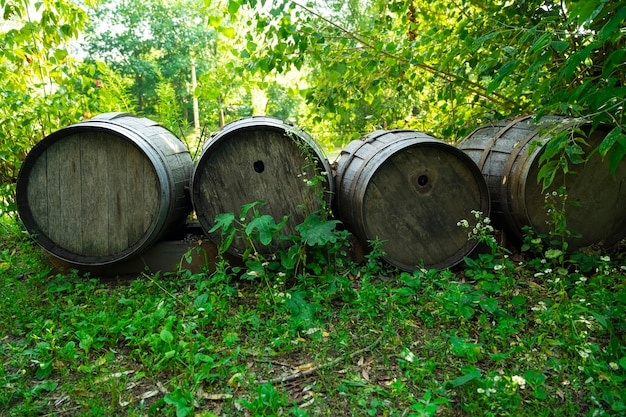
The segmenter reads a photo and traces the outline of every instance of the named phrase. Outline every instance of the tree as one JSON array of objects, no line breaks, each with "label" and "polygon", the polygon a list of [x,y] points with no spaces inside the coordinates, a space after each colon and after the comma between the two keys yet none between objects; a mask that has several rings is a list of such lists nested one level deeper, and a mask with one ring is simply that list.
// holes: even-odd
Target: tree
[{"label": "tree", "polygon": [[[139,2],[128,0],[122,0],[114,2],[101,4],[90,12],[92,21],[84,46],[92,58],[102,59],[120,74],[130,74],[133,78],[132,91],[136,98],[136,113],[154,115],[158,114],[158,106],[164,107],[158,97],[165,89],[172,88],[180,108],[177,117],[184,122],[190,121],[191,115],[192,92],[190,88],[192,58],[196,57],[198,73],[206,72],[210,64],[210,51],[214,42],[214,31],[205,24],[202,12],[202,4],[192,0],[184,0],[173,2],[158,0]],[[171,118],[171,107],[168,107],[168,113]]]},{"label": "tree", "polygon": [[[85,66],[69,54],[69,42],[77,38],[87,21],[87,15],[75,2],[66,0],[34,2],[16,2],[0,0],[0,31],[3,41],[0,52],[0,178],[2,185],[0,196],[2,200],[13,201],[15,181],[22,161],[32,146],[52,131],[81,119],[89,107],[89,99],[82,94],[93,81],[87,74]],[[12,202],[8,209],[15,209]]]},{"label": "tree", "polygon": [[241,55],[247,67],[260,72],[282,73],[293,67],[310,69],[308,102],[320,109],[317,117],[328,120],[330,115],[338,132],[353,126],[364,132],[374,127],[414,127],[451,141],[460,138],[476,125],[492,118],[503,118],[522,113],[556,113],[615,124],[616,128],[599,149],[603,154],[612,153],[615,160],[620,160],[626,152],[626,132],[624,128],[624,103],[626,96],[624,57],[626,53],[626,43],[623,31],[626,10],[620,2],[530,0],[522,2],[506,2],[499,0],[457,2],[452,0],[379,0],[339,2],[333,1],[306,3],[288,0],[272,3],[254,0],[230,0],[228,10],[233,14],[249,15],[248,10],[254,10],[256,24],[249,24],[248,40],[256,45],[254,49],[246,48]]}]

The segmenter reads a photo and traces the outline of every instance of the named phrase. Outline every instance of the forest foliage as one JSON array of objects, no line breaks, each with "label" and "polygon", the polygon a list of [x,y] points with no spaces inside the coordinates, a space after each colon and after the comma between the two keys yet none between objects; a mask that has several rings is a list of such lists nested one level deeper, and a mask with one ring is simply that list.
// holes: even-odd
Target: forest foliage
[{"label": "forest foliage", "polygon": [[[458,2],[451,0],[340,1],[182,0],[175,2],[152,0],[139,4],[126,0],[108,3],[88,1],[81,5],[69,0],[36,2],[0,0],[2,47],[0,51],[0,173],[4,196],[11,196],[22,159],[34,144],[55,130],[105,111],[127,111],[156,119],[184,136],[192,122],[191,103],[194,96],[199,100],[202,131],[215,132],[222,123],[251,115],[274,115],[299,125],[327,148],[338,148],[376,128],[415,128],[453,143],[484,122],[525,114],[560,114],[597,124],[608,123],[613,127],[597,150],[610,159],[613,169],[626,153],[624,106],[626,98],[626,9],[622,1],[575,1],[531,0],[520,2],[495,0]],[[580,144],[565,137],[553,146],[553,154],[561,165],[581,161]],[[195,62],[199,86],[192,92],[190,62]]]}]

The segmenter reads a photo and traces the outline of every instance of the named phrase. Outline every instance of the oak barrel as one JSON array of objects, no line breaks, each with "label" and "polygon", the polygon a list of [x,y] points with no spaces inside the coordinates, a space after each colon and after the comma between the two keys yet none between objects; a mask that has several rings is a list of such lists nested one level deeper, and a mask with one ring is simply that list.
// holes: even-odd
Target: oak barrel
[{"label": "oak barrel", "polygon": [[60,259],[79,265],[105,265],[121,261],[138,255],[168,232],[182,226],[192,207],[187,190],[193,169],[193,162],[185,145],[167,129],[146,118],[138,118],[126,113],[106,113],[59,130],[46,137],[31,150],[24,161],[17,180],[17,199],[18,211],[26,228],[43,248]]},{"label": "oak barrel", "polygon": [[382,241],[383,258],[392,265],[404,270],[411,271],[420,268],[443,268],[452,266],[458,263],[475,248],[477,242],[468,237],[468,230],[456,225],[462,219],[470,219],[472,209],[489,216],[490,199],[485,181],[475,164],[468,156],[451,145],[420,132],[411,130],[374,131],[363,139],[351,142],[341,151],[336,168],[336,214],[363,244],[376,239]]},{"label": "oak barrel", "polygon": [[[296,226],[304,221],[305,217],[325,207],[330,207],[334,187],[330,166],[321,149],[309,135],[277,118],[261,116],[255,116],[237,120],[226,125],[204,144],[202,154],[195,168],[192,180],[192,200],[197,217],[203,229],[216,244],[223,242],[221,230],[211,232],[217,215],[225,213],[234,213],[237,219],[243,205],[259,201],[267,203],[255,207],[259,214],[272,216],[276,224],[286,216],[290,217],[279,233],[283,235],[294,235]],[[248,243],[239,233],[228,249],[228,253],[240,256],[248,249]],[[257,252],[266,255],[286,246],[286,242],[276,240],[267,246],[255,245]],[[244,223],[253,220],[250,212]]]},{"label": "oak barrel", "polygon": [[479,127],[456,145],[473,159],[482,171],[488,185],[492,199],[492,215],[495,225],[511,233],[518,238],[522,238],[524,225],[532,227],[537,234],[548,234],[551,229],[546,203],[546,194],[556,192],[562,185],[566,186],[565,216],[568,230],[574,234],[566,239],[571,250],[595,244],[611,246],[626,237],[626,163],[621,162],[614,176],[610,173],[608,157],[605,161],[597,152],[591,155],[584,164],[570,164],[569,168],[576,172],[565,176],[559,169],[550,188],[544,191],[542,181],[537,177],[541,167],[540,160],[549,141],[559,133],[565,131],[573,138],[583,132],[584,140],[588,145],[582,149],[588,153],[600,144],[611,128],[601,124],[590,134],[590,124],[580,124],[561,116],[545,116],[538,121],[532,115],[511,120],[503,120]]}]

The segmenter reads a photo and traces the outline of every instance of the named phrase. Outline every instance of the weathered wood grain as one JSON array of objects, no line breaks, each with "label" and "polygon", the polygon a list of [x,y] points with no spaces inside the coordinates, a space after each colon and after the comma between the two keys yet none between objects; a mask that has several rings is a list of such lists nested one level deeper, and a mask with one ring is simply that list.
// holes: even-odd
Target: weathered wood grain
[{"label": "weathered wood grain", "polygon": [[[310,140],[305,140],[303,136],[287,134],[288,125],[276,119],[268,118],[249,118],[238,121],[226,127],[206,144],[193,176],[192,198],[198,219],[203,228],[216,243],[220,243],[222,239],[220,232],[208,233],[214,224],[216,215],[223,213],[234,213],[238,216],[243,205],[257,201],[264,201],[268,204],[256,207],[261,215],[270,214],[278,224],[286,215],[290,218],[281,231],[283,235],[294,234],[296,225],[304,221],[305,217],[322,207],[322,200],[329,204],[332,178],[328,164],[320,149]],[[245,251],[248,243],[239,237],[229,249],[230,253],[240,255]],[[258,246],[257,251],[268,255],[281,246],[281,241],[267,247]],[[307,180],[311,180],[316,174],[325,177],[326,181],[314,186],[307,185]],[[250,212],[246,221],[253,219]]]},{"label": "weathered wood grain", "polygon": [[402,269],[411,270],[421,267],[449,267],[457,263],[470,253],[477,243],[468,239],[467,230],[457,226],[458,221],[469,218],[472,209],[489,213],[489,197],[485,182],[473,161],[452,146],[419,132],[411,131],[376,132],[360,141],[354,141],[345,148],[338,161],[336,179],[338,216],[363,243],[377,239],[383,242],[384,258],[390,263]]},{"label": "weathered wood grain", "polygon": [[[522,236],[524,226],[531,226],[537,233],[546,234],[552,230],[545,195],[566,186],[567,201],[565,207],[567,230],[577,235],[565,238],[571,250],[595,244],[612,246],[626,237],[626,163],[621,162],[614,176],[609,172],[609,162],[595,152],[585,164],[570,164],[570,169],[576,173],[564,176],[562,172],[558,172],[550,188],[543,190],[541,181],[537,178],[541,165],[539,161],[549,140],[556,134],[548,129],[566,130],[571,128],[566,119],[558,116],[546,116],[537,125],[531,115],[520,119],[498,121],[489,125],[481,126],[456,145],[481,166],[492,197],[492,215],[495,225],[503,229],[519,240]],[[582,147],[587,153],[598,146],[610,130],[609,126],[601,125],[585,140],[589,145]],[[581,130],[588,133],[591,126],[583,125]]]},{"label": "weathered wood grain", "polygon": [[57,257],[77,264],[96,265],[112,263],[139,254],[177,224],[182,225],[192,206],[185,189],[189,185],[193,163],[185,146],[170,132],[149,120],[118,114],[106,114],[92,120],[79,123],[60,130],[47,137],[30,152],[24,163],[18,179],[18,210],[27,228],[44,248]]}]

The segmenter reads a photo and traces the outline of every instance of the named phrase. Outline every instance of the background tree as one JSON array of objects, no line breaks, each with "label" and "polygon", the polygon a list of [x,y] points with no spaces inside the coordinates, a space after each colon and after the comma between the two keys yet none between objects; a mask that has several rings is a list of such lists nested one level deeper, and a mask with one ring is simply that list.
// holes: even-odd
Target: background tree
[{"label": "background tree", "polygon": [[595,123],[611,122],[616,128],[599,149],[617,161],[625,154],[624,109],[626,68],[623,64],[626,51],[623,29],[626,12],[622,2],[532,0],[521,2],[485,1],[419,0],[324,2],[306,3],[287,0],[270,4],[253,0],[230,0],[230,13],[248,15],[246,10],[254,10],[256,24],[249,24],[248,39],[264,46],[242,51],[248,67],[256,71],[282,73],[293,67],[306,67],[310,75],[307,102],[318,108],[317,118],[328,122],[339,132],[335,142],[344,143],[341,133],[353,126],[362,133],[377,127],[413,127],[450,141],[456,141],[478,124],[494,118],[503,118],[522,113],[555,113],[590,119]]},{"label": "background tree", "polygon": [[[201,11],[201,3],[191,0],[171,2],[156,0],[141,2],[123,0],[118,2],[102,3],[90,11],[91,21],[88,33],[86,34],[84,46],[90,57],[103,60],[119,74],[130,74],[133,79],[131,89],[136,101],[135,114],[157,115],[159,109],[166,109],[158,96],[171,87],[175,95],[175,101],[179,106],[177,118],[188,123],[192,117],[191,104],[192,92],[190,87],[191,77],[191,60],[195,56],[199,75],[206,71],[212,59],[210,53],[215,36],[213,30],[205,24]],[[171,117],[172,103],[168,104],[166,117]]]},{"label": "background tree", "polygon": [[5,200],[10,211],[14,208],[13,199],[15,182],[22,161],[32,146],[55,129],[79,120],[89,108],[88,99],[82,94],[92,81],[84,70],[85,66],[68,54],[70,41],[77,38],[87,21],[87,14],[73,1],[16,2],[0,0],[0,34],[2,41],[0,57],[0,179],[2,186],[0,190],[0,199]]}]

